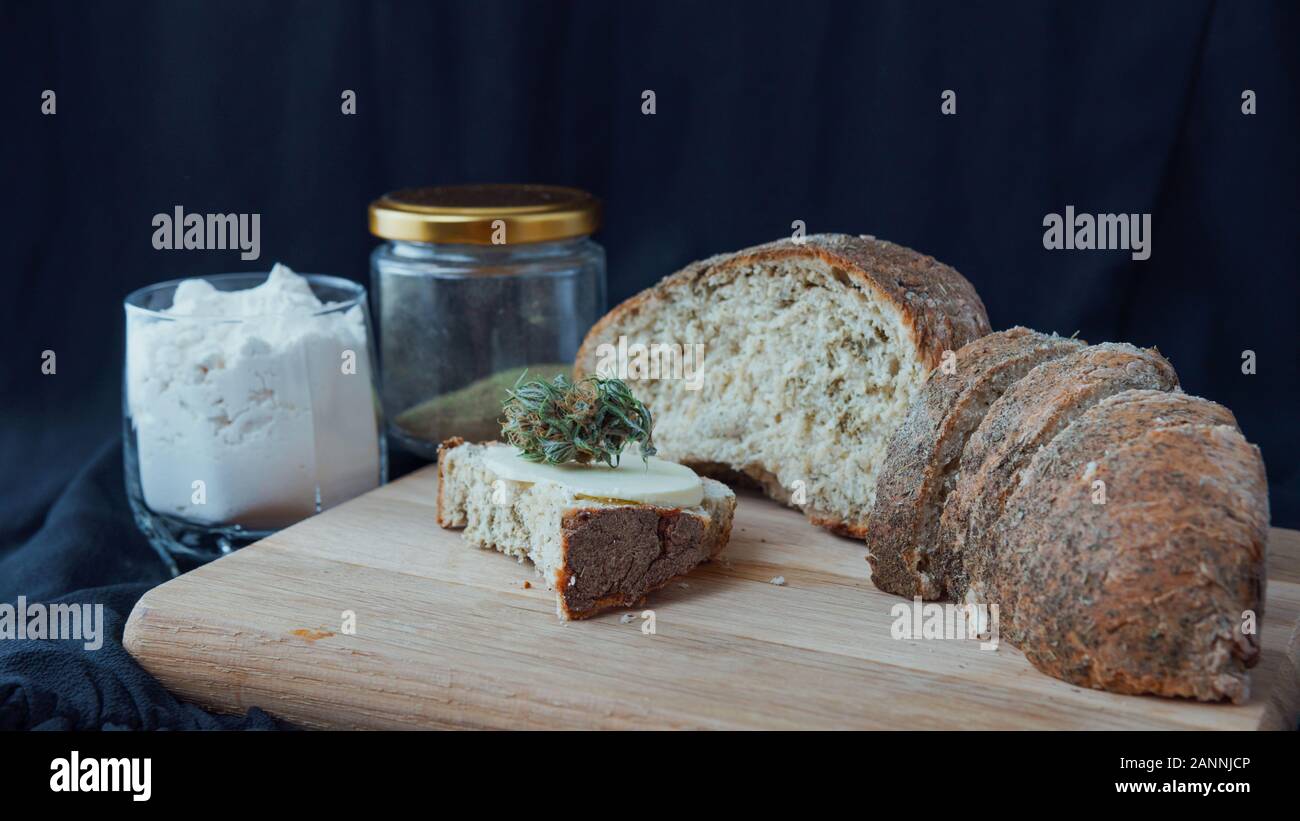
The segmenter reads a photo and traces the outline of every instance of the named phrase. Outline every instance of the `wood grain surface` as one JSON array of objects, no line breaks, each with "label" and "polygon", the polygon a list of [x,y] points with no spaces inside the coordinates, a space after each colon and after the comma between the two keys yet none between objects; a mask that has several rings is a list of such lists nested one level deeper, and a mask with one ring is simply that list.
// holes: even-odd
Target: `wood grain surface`
[{"label": "wood grain surface", "polygon": [[[1260,665],[1253,670],[1252,699],[1239,706],[1091,692],[1041,675],[1007,644],[991,652],[973,640],[904,640],[890,637],[897,599],[871,587],[864,545],[811,527],[801,515],[756,495],[742,493],[727,561],[706,566],[652,597],[644,609],[612,611],[588,621],[565,623],[556,619],[554,599],[526,564],[466,545],[457,531],[443,531],[434,522],[435,471],[429,467],[153,589],[140,600],[126,626],[125,645],[141,664],[180,697],[218,711],[242,712],[255,705],[298,725],[325,728],[894,728],[1047,729],[1051,728],[1294,729],[1300,704],[1300,532],[1273,529]],[[654,611],[654,634],[643,633],[645,609]],[[355,614],[355,633],[343,630],[345,610]]]}]

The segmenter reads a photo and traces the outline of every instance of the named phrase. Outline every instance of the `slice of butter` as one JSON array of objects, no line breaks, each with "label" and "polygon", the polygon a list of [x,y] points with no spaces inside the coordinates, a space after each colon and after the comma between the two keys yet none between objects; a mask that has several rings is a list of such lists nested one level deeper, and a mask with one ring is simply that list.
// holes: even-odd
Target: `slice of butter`
[{"label": "slice of butter", "polygon": [[653,457],[644,462],[632,447],[625,451],[618,467],[570,463],[555,465],[531,462],[522,458],[513,446],[494,443],[483,456],[486,466],[499,477],[507,480],[530,483],[551,482],[565,486],[577,495],[606,500],[615,500],[672,507],[695,507],[704,499],[701,478],[688,467]]}]

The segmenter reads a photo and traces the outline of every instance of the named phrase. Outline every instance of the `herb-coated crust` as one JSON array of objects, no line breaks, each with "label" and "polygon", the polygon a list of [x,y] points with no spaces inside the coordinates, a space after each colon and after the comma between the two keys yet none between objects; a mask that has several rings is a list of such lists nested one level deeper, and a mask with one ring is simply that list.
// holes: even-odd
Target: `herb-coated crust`
[{"label": "herb-coated crust", "polygon": [[[1123,693],[1140,693],[1242,702],[1250,696],[1247,669],[1259,661],[1259,634],[1244,627],[1262,621],[1268,512],[1266,479],[1260,452],[1229,425],[1183,425],[1155,429],[1096,459],[1085,471],[1069,474],[1065,481],[1026,485],[1023,505],[1049,510],[1048,517],[1016,530],[1003,574],[1018,591],[1016,621],[1020,649],[1040,671],[1079,685]],[[1106,502],[1097,505],[1092,498],[1095,480],[1106,483]]]},{"label": "herb-coated crust", "polygon": [[1104,398],[1131,389],[1170,390],[1178,386],[1177,376],[1169,362],[1154,349],[1141,349],[1122,343],[1104,343],[1037,366],[1002,395],[992,406],[965,446],[958,477],[946,502],[940,524],[940,538],[949,552],[946,576],[950,594],[961,602],[973,586],[976,598],[981,600],[990,593],[998,544],[989,535],[1020,475],[1037,451],[1077,417]]},{"label": "herb-coated crust", "polygon": [[1075,504],[1108,504],[1110,489],[1102,485],[1094,486],[1091,476],[1099,462],[1152,430],[1191,424],[1228,426],[1236,430],[1237,422],[1229,409],[1212,401],[1177,391],[1131,390],[1110,396],[1088,410],[1036,453],[1006,503],[1003,513],[995,525],[992,537],[1000,546],[992,600],[1000,604],[1000,631],[1002,638],[1017,644],[1021,638],[1015,623],[1021,596],[1035,593],[1023,586],[1024,573],[1021,566],[1035,549],[1055,543],[1061,524],[1053,515],[1057,499],[1068,498]]},{"label": "herb-coated crust", "polygon": [[944,571],[948,561],[946,546],[938,537],[939,518],[966,442],[992,403],[1037,364],[1078,351],[1086,343],[1017,327],[983,336],[956,351],[951,372],[939,367],[931,373],[905,419],[890,439],[886,461],[877,481],[875,500],[866,531],[873,584],[881,590],[910,598],[918,595],[927,600],[941,598],[946,590]]}]

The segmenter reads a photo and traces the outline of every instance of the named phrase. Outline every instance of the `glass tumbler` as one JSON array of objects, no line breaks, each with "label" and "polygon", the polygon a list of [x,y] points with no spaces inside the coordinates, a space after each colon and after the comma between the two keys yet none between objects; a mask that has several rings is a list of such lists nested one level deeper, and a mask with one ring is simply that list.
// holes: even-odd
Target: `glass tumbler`
[{"label": "glass tumbler", "polygon": [[[137,524],[174,574],[215,558],[380,485],[386,478],[387,467],[372,334],[364,287],[339,277],[302,275],[322,307],[253,316],[206,316],[170,312],[181,280],[163,282],[134,291],[125,299],[126,351],[123,393],[125,470],[128,500]],[[266,273],[237,273],[202,277],[216,291],[243,291],[265,283]]]}]

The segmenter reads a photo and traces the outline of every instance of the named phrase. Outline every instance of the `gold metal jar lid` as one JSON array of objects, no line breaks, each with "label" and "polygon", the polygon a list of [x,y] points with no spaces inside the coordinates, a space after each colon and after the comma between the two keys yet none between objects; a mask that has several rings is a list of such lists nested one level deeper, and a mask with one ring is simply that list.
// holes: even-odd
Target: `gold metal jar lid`
[{"label": "gold metal jar lid", "polygon": [[535,243],[590,235],[600,226],[601,202],[587,192],[567,187],[519,184],[480,184],[405,189],[386,194],[369,206],[369,227],[372,234],[385,239],[437,243],[502,244]]}]

